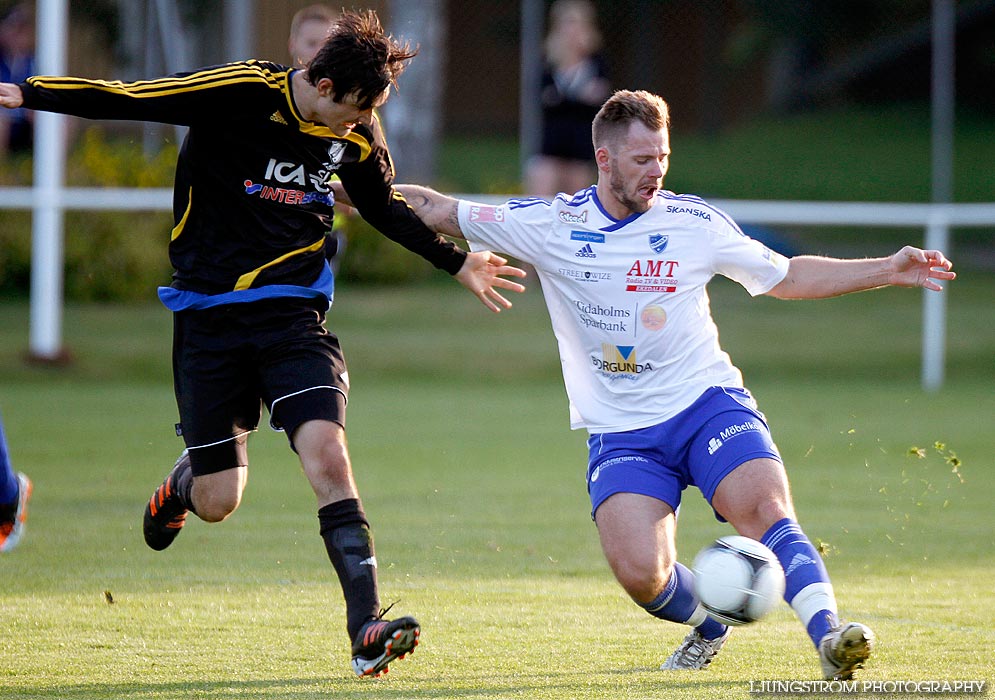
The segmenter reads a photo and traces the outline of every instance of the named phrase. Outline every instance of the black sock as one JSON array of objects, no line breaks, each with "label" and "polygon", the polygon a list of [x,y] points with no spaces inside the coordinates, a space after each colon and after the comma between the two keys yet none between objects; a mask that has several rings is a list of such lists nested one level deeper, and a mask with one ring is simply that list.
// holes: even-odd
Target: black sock
[{"label": "black sock", "polygon": [[320,531],[329,557],[338,575],[346,602],[347,628],[350,640],[354,640],[363,624],[377,616],[379,607],[376,561],[372,534],[359,499],[347,499],[323,506],[318,512]]},{"label": "black sock", "polygon": [[187,455],[182,461],[181,467],[177,469],[174,475],[174,483],[173,487],[182,505],[188,510],[196,514],[193,507],[192,500],[192,494],[193,476],[190,461]]}]

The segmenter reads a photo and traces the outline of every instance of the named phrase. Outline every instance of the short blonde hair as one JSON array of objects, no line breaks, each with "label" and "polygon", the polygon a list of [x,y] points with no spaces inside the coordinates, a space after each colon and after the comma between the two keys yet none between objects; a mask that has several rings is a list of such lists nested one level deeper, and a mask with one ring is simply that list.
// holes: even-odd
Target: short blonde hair
[{"label": "short blonde hair", "polygon": [[638,121],[652,131],[670,128],[669,108],[665,100],[657,95],[646,91],[618,90],[601,107],[592,124],[592,137],[595,148],[600,148],[610,142],[614,143],[628,128],[631,123]]},{"label": "short blonde hair", "polygon": [[328,6],[323,4],[312,4],[301,9],[293,15],[290,31],[290,35],[293,36],[297,34],[304,23],[311,21],[317,21],[330,24],[340,18],[340,13]]}]

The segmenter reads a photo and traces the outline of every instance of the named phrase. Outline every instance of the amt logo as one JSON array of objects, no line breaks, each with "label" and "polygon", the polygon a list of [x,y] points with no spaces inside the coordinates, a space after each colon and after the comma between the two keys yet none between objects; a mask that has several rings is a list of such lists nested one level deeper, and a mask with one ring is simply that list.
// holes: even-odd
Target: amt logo
[{"label": "amt logo", "polygon": [[627,272],[628,276],[641,277],[673,277],[675,268],[679,266],[679,262],[671,260],[636,260]]}]

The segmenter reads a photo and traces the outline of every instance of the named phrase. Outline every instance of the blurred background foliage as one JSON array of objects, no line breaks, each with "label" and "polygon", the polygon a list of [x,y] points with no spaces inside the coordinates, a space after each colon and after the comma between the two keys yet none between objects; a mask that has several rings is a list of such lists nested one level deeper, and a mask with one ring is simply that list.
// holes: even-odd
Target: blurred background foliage
[{"label": "blurred background foliage", "polygon": [[[673,158],[665,187],[710,198],[793,200],[926,202],[930,200],[930,0],[793,0],[596,0],[613,87],[656,91],[671,102]],[[467,0],[435,3],[446,30],[442,45],[422,49],[444,51],[441,123],[434,176],[424,182],[451,193],[497,195],[523,193],[519,124],[521,14],[524,1],[503,3]],[[71,300],[150,300],[171,275],[165,249],[173,223],[169,212],[71,212],[66,213],[66,297]],[[995,89],[995,0],[958,1],[954,199],[962,202],[995,201]],[[71,120],[66,184],[77,186],[171,187],[176,154],[176,133],[166,126]],[[72,4],[69,63],[74,74],[131,79],[168,73],[138,49],[153,4],[140,0],[95,0]],[[355,216],[339,221],[349,240],[340,262],[339,279],[344,284],[389,284],[429,279],[439,275],[428,264],[382,237]],[[845,229],[837,227],[781,227],[771,233],[787,252],[867,256],[889,251],[896,242],[921,242],[921,229]],[[225,35],[223,2],[176,0],[176,16],[183,27],[190,68],[221,61]],[[0,209],[0,296],[26,296],[30,269],[30,214]],[[255,0],[255,55],[284,62],[290,17],[310,0]],[[995,262],[995,230],[955,229],[952,255],[959,265],[990,269]],[[30,186],[31,160],[21,155],[2,162],[0,186]],[[378,10],[390,26],[391,1],[362,3]],[[402,179],[405,152],[391,140]],[[390,27],[401,36],[417,34],[415,26]],[[391,113],[384,113],[390,137]]]}]

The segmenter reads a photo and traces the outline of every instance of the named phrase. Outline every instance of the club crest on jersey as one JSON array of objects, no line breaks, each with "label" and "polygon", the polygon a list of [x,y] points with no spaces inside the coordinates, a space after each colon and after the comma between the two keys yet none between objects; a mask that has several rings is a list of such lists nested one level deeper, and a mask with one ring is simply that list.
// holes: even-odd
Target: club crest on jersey
[{"label": "club crest on jersey", "polygon": [[329,161],[323,165],[329,170],[336,170],[340,166],[347,146],[347,142],[335,140],[331,143],[327,151]]},{"label": "club crest on jersey", "polygon": [[341,166],[343,160],[348,146],[348,142],[336,140],[331,142],[327,150],[327,161],[323,163],[317,175],[308,175],[312,184],[318,191],[326,193],[330,191],[330,179]]},{"label": "club crest on jersey", "polygon": [[649,234],[649,243],[652,250],[658,254],[662,253],[667,247],[669,240],[669,235],[653,234]]}]

